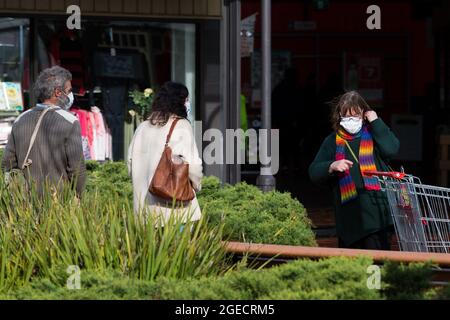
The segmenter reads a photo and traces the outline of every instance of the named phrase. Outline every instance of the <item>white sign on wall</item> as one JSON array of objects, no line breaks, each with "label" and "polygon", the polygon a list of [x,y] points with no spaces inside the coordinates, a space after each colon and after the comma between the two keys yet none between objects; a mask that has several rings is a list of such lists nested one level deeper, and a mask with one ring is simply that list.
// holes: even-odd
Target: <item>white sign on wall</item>
[{"label": "white sign on wall", "polygon": [[0,82],[0,110],[10,110],[19,111],[23,110],[23,101],[21,87],[21,83],[11,82]]}]

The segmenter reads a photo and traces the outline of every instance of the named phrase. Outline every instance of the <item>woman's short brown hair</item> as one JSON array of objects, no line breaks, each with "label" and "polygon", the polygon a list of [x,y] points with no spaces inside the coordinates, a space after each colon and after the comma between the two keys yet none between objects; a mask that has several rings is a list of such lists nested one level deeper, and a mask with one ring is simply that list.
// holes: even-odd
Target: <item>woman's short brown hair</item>
[{"label": "woman's short brown hair", "polygon": [[365,112],[372,110],[371,108],[360,94],[356,91],[349,91],[334,99],[329,103],[332,105],[331,122],[333,129],[337,131],[339,128],[339,124],[342,117],[350,111],[352,113],[358,113],[360,108],[364,116]]}]

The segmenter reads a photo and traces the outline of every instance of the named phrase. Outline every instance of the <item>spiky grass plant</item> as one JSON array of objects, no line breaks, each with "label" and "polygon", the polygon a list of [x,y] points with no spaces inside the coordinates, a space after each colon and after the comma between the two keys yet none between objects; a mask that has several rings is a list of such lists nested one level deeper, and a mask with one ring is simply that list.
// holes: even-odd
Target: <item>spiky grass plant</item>
[{"label": "spiky grass plant", "polygon": [[212,226],[205,221],[205,214],[200,221],[183,223],[181,217],[173,214],[164,223],[154,214],[135,214],[129,200],[114,193],[107,198],[94,191],[84,194],[81,201],[77,201],[75,193],[70,186],[63,185],[57,194],[47,185],[40,194],[35,186],[31,186],[29,192],[18,186],[6,186],[0,172],[0,290],[5,290],[26,284],[35,277],[44,277],[56,280],[59,269],[74,265],[82,270],[103,271],[117,270],[133,279],[152,280],[162,276],[173,279],[181,279],[206,275],[216,275],[225,272],[229,267],[222,240],[223,223]]}]

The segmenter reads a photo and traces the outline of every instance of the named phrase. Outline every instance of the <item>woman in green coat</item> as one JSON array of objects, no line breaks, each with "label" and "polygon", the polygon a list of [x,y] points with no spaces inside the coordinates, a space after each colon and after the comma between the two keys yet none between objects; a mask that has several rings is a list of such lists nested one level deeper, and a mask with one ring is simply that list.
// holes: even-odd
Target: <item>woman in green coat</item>
[{"label": "woman in green coat", "polygon": [[350,248],[390,250],[389,234],[392,227],[392,221],[386,197],[380,189],[378,179],[361,174],[366,170],[389,171],[386,163],[399,151],[399,142],[388,126],[384,123],[357,92],[352,91],[344,94],[336,100],[332,116],[333,133],[326,137],[309,169],[309,174],[312,181],[318,185],[331,187],[336,218],[336,228],[340,247]]}]

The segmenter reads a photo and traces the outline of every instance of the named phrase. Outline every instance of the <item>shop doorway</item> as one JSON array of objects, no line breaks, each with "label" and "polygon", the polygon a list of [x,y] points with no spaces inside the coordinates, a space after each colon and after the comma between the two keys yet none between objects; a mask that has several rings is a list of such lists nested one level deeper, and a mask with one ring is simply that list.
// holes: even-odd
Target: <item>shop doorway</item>
[{"label": "shop doorway", "polygon": [[[111,160],[117,161],[125,159],[128,152],[128,148],[136,128],[147,116],[131,112],[136,108],[129,92],[149,88],[155,91],[166,81],[175,81],[183,83],[188,87],[192,106],[191,121],[195,120],[196,92],[196,25],[192,23],[173,23],[90,19],[82,22],[82,30],[68,30],[64,19],[36,19],[36,30],[34,42],[35,67],[34,79],[42,69],[55,65],[59,65],[69,70],[73,77],[72,82],[75,97],[74,110],[89,113],[94,105],[100,109],[111,137],[111,152],[100,159],[91,152],[91,158],[87,152],[88,159],[97,160]],[[89,145],[93,138],[88,137]]]}]

